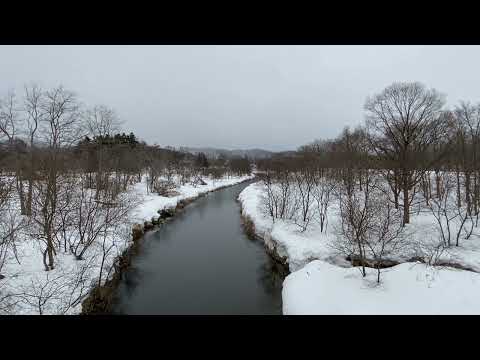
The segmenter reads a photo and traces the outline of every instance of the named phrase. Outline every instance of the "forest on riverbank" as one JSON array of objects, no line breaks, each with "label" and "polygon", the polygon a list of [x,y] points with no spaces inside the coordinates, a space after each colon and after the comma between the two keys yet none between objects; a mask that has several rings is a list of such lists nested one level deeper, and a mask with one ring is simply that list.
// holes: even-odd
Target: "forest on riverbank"
[{"label": "forest on riverbank", "polygon": [[[284,310],[288,313],[329,313],[354,313],[363,312],[351,295],[358,296],[358,302],[363,301],[361,288],[367,285],[377,289],[376,296],[368,296],[366,302],[383,299],[394,307],[377,307],[378,311],[405,313],[427,311],[424,306],[430,297],[414,286],[412,272],[419,271],[416,277],[426,288],[432,284],[427,279],[438,278],[437,285],[446,295],[436,301],[443,306],[429,308],[447,313],[480,311],[474,303],[462,309],[459,303],[470,304],[476,293],[475,286],[480,268],[480,247],[478,225],[480,213],[480,105],[463,102],[450,109],[446,107],[444,95],[419,83],[394,83],[366,100],[364,108],[365,122],[353,130],[346,127],[336,139],[315,141],[302,147],[295,153],[261,160],[258,164],[260,183],[248,187],[240,196],[244,209],[244,216],[249,216],[259,235],[295,273],[284,283]],[[395,288],[411,295],[412,303],[394,296],[382,297],[378,289]],[[356,274],[342,270],[352,266],[359,275],[358,281],[328,281],[334,278],[351,277]],[[462,271],[456,281],[440,271]],[[459,291],[450,292],[446,289],[452,281],[459,285]],[[436,275],[424,275],[423,265],[432,270]],[[400,267],[401,263],[422,264],[412,268]],[[341,304],[333,311],[331,303]],[[396,271],[403,272],[401,276],[391,275]]]},{"label": "forest on riverbank", "polygon": [[27,85],[22,94],[8,93],[0,101],[0,313],[63,314],[78,313],[80,304],[92,288],[103,283],[114,271],[114,260],[132,241],[132,227],[135,223],[154,220],[164,207],[207,191],[244,180],[251,172],[250,159],[238,157],[225,157],[209,158],[203,153],[193,154],[173,148],[148,144],[122,129],[122,123],[113,109],[104,105],[86,106],[75,93],[62,87],[43,89],[35,85]]}]

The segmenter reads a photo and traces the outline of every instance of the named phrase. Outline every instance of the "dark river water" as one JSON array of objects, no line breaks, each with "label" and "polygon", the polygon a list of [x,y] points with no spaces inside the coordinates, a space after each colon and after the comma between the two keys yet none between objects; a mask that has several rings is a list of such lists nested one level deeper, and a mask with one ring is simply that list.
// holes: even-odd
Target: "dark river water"
[{"label": "dark river water", "polygon": [[240,206],[235,200],[248,183],[244,183],[210,193],[189,205],[173,219],[154,232],[147,233],[140,250],[119,288],[115,313],[126,314],[281,314],[281,292],[284,275],[280,268],[266,253],[261,243],[246,236],[242,228],[240,213]]}]

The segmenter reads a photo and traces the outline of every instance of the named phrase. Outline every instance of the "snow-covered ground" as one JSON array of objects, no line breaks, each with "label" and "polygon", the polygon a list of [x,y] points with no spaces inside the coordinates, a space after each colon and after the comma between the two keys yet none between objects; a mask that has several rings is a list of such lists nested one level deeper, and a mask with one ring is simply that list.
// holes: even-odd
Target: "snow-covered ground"
[{"label": "snow-covered ground", "polygon": [[375,314],[394,315],[407,314],[480,314],[480,306],[478,300],[480,293],[480,274],[473,272],[445,268],[439,269],[419,263],[405,263],[382,270],[382,280],[381,284],[376,283],[376,270],[367,268],[367,276],[363,278],[358,268],[343,268],[318,260],[311,262],[301,269],[292,273],[285,279],[282,292],[283,306],[283,313],[287,315],[312,314]]},{"label": "snow-covered ground", "polygon": [[145,178],[139,183],[135,184],[133,189],[141,198],[141,206],[137,207],[132,216],[137,222],[141,222],[152,219],[152,217],[159,218],[158,210],[170,207],[175,207],[180,200],[195,198],[202,194],[219,188],[236,184],[253,178],[254,175],[238,177],[231,177],[213,180],[208,178],[203,178],[207,185],[200,185],[194,186],[190,184],[182,185],[174,190],[180,194],[173,197],[158,196],[157,194],[146,194],[146,190]]},{"label": "snow-covered ground", "polygon": [[[264,188],[260,181],[248,186],[240,193],[239,198],[242,204],[242,212],[253,221],[257,235],[263,239],[269,248],[275,247],[278,255],[286,258],[290,271],[295,271],[301,268],[314,259],[328,260],[329,262],[348,265],[348,263],[331,248],[327,245],[333,240],[334,235],[332,231],[321,233],[318,223],[312,222],[305,232],[300,232],[298,226],[291,222],[278,219],[274,222],[263,210],[261,204]],[[335,218],[336,209],[332,206],[329,222],[327,229],[332,229]]]},{"label": "snow-covered ground", "polygon": [[[102,259],[101,242],[95,243],[89,248],[82,261],[76,261],[71,253],[58,252],[55,258],[55,270],[45,272],[39,242],[24,232],[17,243],[17,261],[14,256],[9,256],[1,272],[6,277],[0,280],[0,301],[5,294],[11,296],[0,303],[0,314],[8,309],[1,308],[9,303],[8,313],[13,314],[45,314],[77,314],[81,312],[81,301],[73,301],[81,294],[87,292],[91,284],[97,280]],[[180,195],[173,197],[163,197],[156,194],[146,194],[146,178],[130,188],[129,194],[135,193],[140,199],[140,205],[133,210],[129,222],[124,224],[119,231],[124,231],[127,239],[131,239],[131,231],[133,223],[139,223],[159,217],[158,210],[176,206],[177,202],[181,200],[194,198],[202,194],[222,187],[236,184],[255,177],[254,176],[231,177],[215,180],[208,178],[203,178],[207,185],[194,186],[189,184],[180,186],[175,189]],[[106,240],[106,248],[115,243],[105,260],[104,269],[110,269],[115,257],[131,244],[131,240],[121,240],[112,236]]]},{"label": "snow-covered ground", "polygon": [[[409,262],[382,271],[382,283],[378,286],[371,285],[376,282],[376,270],[370,269],[366,279],[362,279],[359,270],[352,267],[336,249],[331,245],[337,235],[335,229],[339,221],[338,205],[333,201],[329,210],[327,232],[321,233],[319,225],[313,220],[305,232],[301,232],[299,228],[293,221],[278,219],[273,222],[263,209],[264,186],[259,182],[247,186],[239,196],[242,206],[243,215],[249,217],[254,224],[257,235],[263,239],[267,247],[273,250],[287,262],[291,273],[285,280],[282,296],[285,314],[376,313],[480,313],[480,304],[473,301],[479,293],[480,275],[474,272],[448,268],[430,267]],[[390,258],[403,263],[416,255],[420,243],[427,246],[429,241],[438,241],[439,230],[432,214],[422,210],[411,215],[411,223],[406,226],[406,234],[412,246],[406,246],[403,252]],[[480,273],[480,237],[474,233],[469,239],[462,238],[459,247],[452,246],[440,256],[441,260],[455,263]],[[452,222],[452,235],[459,226]]]}]

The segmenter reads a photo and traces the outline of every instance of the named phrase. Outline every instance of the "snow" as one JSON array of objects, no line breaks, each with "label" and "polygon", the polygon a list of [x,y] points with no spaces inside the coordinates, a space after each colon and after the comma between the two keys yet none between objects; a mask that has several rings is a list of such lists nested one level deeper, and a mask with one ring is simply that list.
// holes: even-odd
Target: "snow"
[{"label": "snow", "polygon": [[[39,298],[45,299],[45,303],[42,307],[43,314],[77,314],[81,312],[81,301],[74,306],[70,306],[69,302],[79,296],[80,292],[86,293],[91,285],[98,280],[98,276],[101,263],[101,243],[96,243],[88,249],[82,261],[75,260],[72,254],[60,251],[55,258],[55,270],[45,272],[39,242],[24,232],[18,241],[17,252],[19,263],[13,255],[8,258],[2,270],[5,279],[0,279],[0,299],[6,294],[16,295],[10,298],[12,306],[7,313],[14,314],[39,314],[38,303]],[[146,194],[146,177],[141,182],[134,185],[128,190],[128,194],[135,194],[141,198],[140,205],[133,210],[129,222],[124,224],[118,231],[123,231],[130,235],[133,223],[139,223],[159,217],[158,210],[175,206],[181,200],[194,198],[202,194],[219,188],[236,184],[253,178],[254,175],[240,177],[236,176],[214,180],[207,177],[203,179],[207,185],[186,185],[180,186],[175,189],[180,195],[172,197],[165,197],[154,194]],[[103,282],[106,280],[105,275],[112,266],[115,258],[131,244],[131,236],[127,235],[130,240],[120,240],[113,236],[107,239],[107,247],[112,244],[116,245],[106,258]],[[73,291],[74,283],[83,271],[83,287],[78,287]],[[0,304],[0,314],[7,311],[2,306],[6,301]]]},{"label": "snow", "polygon": [[145,194],[146,185],[145,184],[146,178],[142,179],[142,182],[135,184],[133,189],[138,195],[142,197],[142,204],[136,209],[132,215],[137,222],[141,222],[152,219],[152,217],[158,218],[159,215],[157,211],[163,209],[171,207],[175,207],[180,200],[191,199],[197,197],[202,194],[226,186],[230,186],[249,179],[253,179],[254,175],[238,177],[235,176],[214,180],[207,178],[204,179],[207,185],[200,185],[194,186],[190,184],[181,185],[174,190],[179,193],[179,195],[171,197],[158,196],[157,194]]},{"label": "snow", "polygon": [[[263,191],[263,185],[259,182],[247,186],[240,194],[239,199],[242,204],[242,213],[247,216],[253,221],[257,235],[263,239],[268,247],[276,247],[278,255],[286,257],[290,271],[295,271],[301,268],[313,259],[321,259],[330,261],[339,265],[344,265],[345,261],[327,244],[334,239],[334,231],[321,232],[318,224],[312,222],[305,232],[300,232],[298,226],[290,222],[278,219],[274,223],[271,218],[265,215],[262,210],[261,202],[261,198]],[[334,226],[332,219],[326,230]],[[332,208],[332,214],[336,210]]]},{"label": "snow", "polygon": [[[243,210],[243,214],[251,218],[255,226],[257,235],[263,239],[269,247],[276,247],[280,256],[286,256],[290,271],[296,271],[312,260],[318,259],[342,266],[346,265],[342,258],[330,245],[335,239],[336,234],[334,230],[339,221],[338,205],[332,200],[329,210],[327,231],[322,233],[318,224],[313,221],[304,233],[300,232],[298,227],[290,221],[278,219],[274,222],[262,209],[261,201],[264,190],[262,183],[258,182],[247,186],[239,196]],[[406,226],[406,232],[411,241],[412,245],[406,248],[404,253],[394,256],[391,260],[404,261],[416,255],[415,248],[420,243],[438,239],[439,233],[435,219],[427,211],[424,210],[411,214],[411,223]],[[458,247],[454,246],[448,248],[442,256],[441,260],[458,263],[467,268],[480,272],[480,236],[474,233],[469,239],[462,238]],[[452,234],[456,233],[459,224],[453,223],[451,227]]]},{"label": "snow", "polygon": [[[442,260],[458,263],[477,272],[480,272],[480,239],[479,235],[474,233],[469,239],[461,238],[459,246],[451,246],[442,257]],[[435,238],[439,232],[435,219],[427,211],[420,211],[411,215],[411,223],[406,226],[408,230],[417,241],[423,241],[427,239]],[[451,226],[452,234],[456,234],[459,227],[458,223],[454,222]]]},{"label": "snow", "polygon": [[[258,182],[248,186],[238,196],[242,204],[242,213],[254,223],[256,234],[264,240],[266,247],[272,249],[287,262],[291,273],[285,280],[282,296],[284,314],[413,314],[480,313],[480,304],[476,300],[480,294],[480,245],[480,236],[474,233],[469,239],[461,238],[460,247],[453,246],[445,250],[439,260],[458,264],[473,271],[422,265],[406,261],[415,256],[419,247],[438,242],[439,232],[435,218],[425,209],[414,210],[411,216],[411,223],[406,226],[406,235],[409,244],[402,252],[390,258],[403,263],[397,266],[382,270],[381,284],[376,286],[376,269],[368,269],[368,276],[363,280],[358,268],[353,268],[349,262],[331,246],[337,235],[335,229],[339,221],[338,205],[334,199],[329,209],[327,231],[322,233],[318,224],[312,221],[304,233],[290,220],[276,219],[274,223],[270,216],[263,211],[262,200],[265,191],[262,183]],[[459,225],[454,222],[451,225],[452,234],[456,234]]]},{"label": "snow", "polygon": [[358,268],[342,268],[320,260],[314,260],[301,269],[288,275],[284,281],[282,293],[283,305],[283,313],[287,315],[324,314],[346,315],[351,314],[395,315],[418,314],[432,315],[437,314],[480,314],[480,305],[478,301],[480,294],[480,274],[468,271],[433,267],[418,263],[405,263],[386,269],[382,269],[382,280],[380,284],[376,284],[376,269],[367,269],[367,276],[363,278]]}]

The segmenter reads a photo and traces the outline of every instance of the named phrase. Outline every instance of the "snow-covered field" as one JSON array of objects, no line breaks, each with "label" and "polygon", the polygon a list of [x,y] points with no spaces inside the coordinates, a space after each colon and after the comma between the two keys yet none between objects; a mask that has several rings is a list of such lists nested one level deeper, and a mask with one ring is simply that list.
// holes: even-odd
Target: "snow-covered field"
[{"label": "snow-covered field", "polygon": [[283,306],[283,313],[287,315],[316,314],[333,314],[337,315],[350,314],[377,314],[390,315],[411,314],[415,315],[428,314],[480,314],[480,306],[478,300],[480,296],[480,274],[473,272],[445,268],[441,269],[418,263],[405,263],[383,270],[382,281],[378,286],[376,282],[376,270],[367,268],[367,276],[363,278],[358,268],[342,268],[320,260],[314,260],[301,269],[292,273],[285,279],[282,292]]},{"label": "snow-covered field", "polygon": [[[301,232],[298,226],[288,220],[276,219],[274,223],[263,209],[262,202],[265,187],[258,181],[245,188],[239,196],[243,208],[242,213],[253,221],[257,235],[263,239],[266,246],[273,250],[287,261],[291,274],[285,279],[282,297],[285,314],[382,313],[480,313],[480,303],[473,301],[479,293],[479,274],[469,271],[427,266],[410,262],[382,270],[382,280],[380,285],[374,286],[376,279],[376,270],[370,268],[366,279],[362,279],[359,270],[351,267],[350,263],[331,245],[336,236],[335,228],[339,221],[338,205],[333,201],[329,209],[327,232],[321,233],[319,225],[313,220],[305,232]],[[392,260],[404,262],[416,255],[419,245],[427,247],[430,241],[438,241],[438,227],[432,215],[424,210],[411,214],[411,223],[406,226],[406,234],[412,246],[406,246],[402,253],[391,256]],[[458,247],[453,246],[442,253],[438,259],[455,263],[480,273],[480,237],[474,233],[469,239],[462,239]],[[456,223],[451,223],[453,234],[458,227]]]},{"label": "snow-covered field", "polygon": [[[40,244],[25,233],[20,238],[17,245],[17,259],[11,255],[6,261],[2,271],[5,278],[0,280],[0,301],[3,296],[9,295],[0,305],[9,304],[9,308],[0,308],[0,313],[5,312],[12,314],[75,314],[81,313],[81,301],[75,301],[80,295],[86,293],[93,282],[97,281],[102,259],[100,247],[114,245],[105,260],[104,269],[110,269],[115,257],[131,244],[131,240],[120,240],[114,237],[106,238],[106,244],[96,243],[89,248],[82,261],[76,261],[71,253],[57,252],[55,259],[55,269],[47,272],[44,269]],[[119,231],[124,231],[127,239],[131,239],[131,228],[134,223],[139,223],[159,217],[158,210],[176,206],[177,202],[181,200],[195,198],[203,193],[217,189],[221,187],[233,185],[252,178],[252,176],[230,177],[217,180],[203,178],[207,185],[194,186],[189,184],[180,186],[175,189],[180,195],[172,197],[163,197],[156,194],[146,194],[146,177],[129,190],[130,194],[135,193],[140,199],[140,205],[133,210],[129,222],[124,224]],[[106,270],[102,283],[105,279]]]}]

